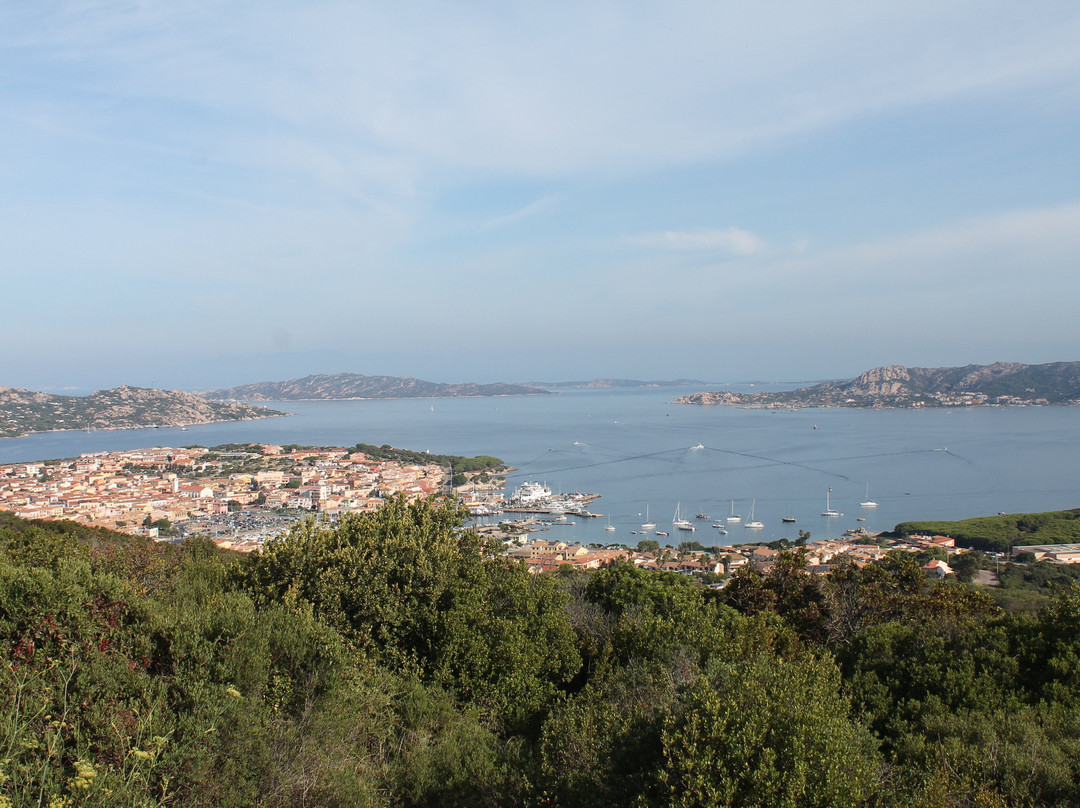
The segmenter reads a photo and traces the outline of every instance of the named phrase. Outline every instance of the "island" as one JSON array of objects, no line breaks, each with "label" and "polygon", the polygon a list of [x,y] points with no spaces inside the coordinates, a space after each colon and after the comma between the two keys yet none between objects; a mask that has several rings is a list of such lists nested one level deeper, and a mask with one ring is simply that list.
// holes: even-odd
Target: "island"
[{"label": "island", "polygon": [[729,391],[700,392],[676,398],[674,403],[782,409],[810,407],[897,408],[917,408],[975,406],[1080,405],[1080,362],[1062,362],[1034,365],[1000,362],[992,364],[926,369],[892,365],[872,369],[849,381],[827,381],[805,388],[781,392],[736,393]]},{"label": "island", "polygon": [[264,407],[235,403],[216,403],[186,392],[124,386],[98,391],[86,396],[60,395],[9,387],[0,387],[0,437],[20,437],[30,433],[67,430],[95,430],[197,425],[218,422],[248,420],[282,416],[290,414]]},{"label": "island", "polygon": [[449,384],[432,382],[410,377],[372,376],[354,373],[308,375],[302,378],[276,382],[262,382],[203,392],[202,396],[215,401],[278,401],[419,398],[482,397],[536,395],[550,395],[550,391],[531,385],[499,383],[486,384],[466,383]]}]

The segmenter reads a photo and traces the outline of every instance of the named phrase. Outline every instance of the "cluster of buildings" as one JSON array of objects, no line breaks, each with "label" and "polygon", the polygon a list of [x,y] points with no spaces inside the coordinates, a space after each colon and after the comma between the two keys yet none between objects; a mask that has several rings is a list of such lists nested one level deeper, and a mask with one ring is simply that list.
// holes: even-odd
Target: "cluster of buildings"
[{"label": "cluster of buildings", "polygon": [[[1010,395],[990,396],[984,393],[970,392],[939,392],[927,394],[927,397],[943,406],[1021,406],[1036,405],[1040,406],[1049,405],[1049,400],[1043,397],[1025,397]],[[917,402],[912,405],[916,407],[925,406],[924,402]]]},{"label": "cluster of buildings", "polygon": [[1030,554],[1037,561],[1049,561],[1064,564],[1075,564],[1080,563],[1080,544],[1070,543],[1071,544],[1014,546],[1011,553],[1013,559],[1025,554]]},{"label": "cluster of buildings", "polygon": [[[240,451],[223,451],[194,447],[179,449],[163,447],[128,451],[88,453],[74,459],[0,465],[0,509],[27,519],[64,519],[158,539],[163,525],[211,535],[220,544],[244,550],[255,549],[297,517],[315,513],[331,517],[342,513],[375,510],[390,496],[425,497],[439,492],[447,484],[446,470],[436,465],[418,465],[378,459],[342,448],[284,448],[272,445],[251,445]],[[523,560],[533,572],[555,571],[563,565],[590,570],[622,560],[644,568],[697,576],[728,575],[748,566],[768,574],[779,552],[767,546],[748,545],[711,551],[663,548],[647,553],[617,545],[602,547],[529,537],[507,541],[506,556]],[[804,546],[809,571],[822,574],[841,559],[861,565],[879,561],[892,549],[914,552],[942,551],[924,567],[929,576],[942,577],[953,572],[945,559],[960,552],[952,538],[941,536],[914,536],[882,543],[857,530],[844,538],[809,542]],[[1014,554],[1025,552],[1060,563],[1080,563],[1080,544],[1014,548]],[[515,499],[511,504],[521,508],[539,505]]]},{"label": "cluster of buildings", "polygon": [[402,493],[409,497],[423,497],[438,492],[446,481],[444,469],[434,465],[412,465],[377,459],[341,448],[291,449],[270,445],[252,445],[245,451],[218,451],[201,448],[164,448],[85,454],[69,460],[0,465],[0,508],[27,519],[61,519],[157,538],[161,519],[180,527],[238,514],[282,512],[334,514],[375,509],[389,496]]},{"label": "cluster of buildings", "polygon": [[[522,559],[533,573],[554,571],[565,565],[580,569],[594,569],[624,560],[646,570],[667,571],[699,577],[709,575],[730,575],[748,566],[767,575],[775,565],[780,551],[764,545],[745,545],[713,550],[681,550],[662,548],[652,551],[640,551],[615,545],[604,548],[541,539],[525,542],[508,542],[507,557]],[[926,552],[936,548],[943,551],[947,556],[962,552],[952,538],[941,536],[915,536],[882,544],[868,542],[870,534],[854,532],[849,537],[809,542],[804,547],[808,570],[813,573],[825,574],[834,565],[842,561],[862,566],[882,559],[891,551]],[[953,572],[945,560],[934,559],[923,567],[929,577],[940,578]]]}]

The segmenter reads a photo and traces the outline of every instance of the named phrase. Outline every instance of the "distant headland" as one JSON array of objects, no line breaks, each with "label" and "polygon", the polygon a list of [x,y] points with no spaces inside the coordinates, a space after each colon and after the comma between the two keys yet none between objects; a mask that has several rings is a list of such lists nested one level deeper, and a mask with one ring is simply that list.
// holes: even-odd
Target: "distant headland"
[{"label": "distant headland", "polygon": [[29,433],[68,430],[121,429],[195,425],[227,421],[249,420],[289,415],[278,410],[238,403],[215,403],[190,393],[124,386],[98,391],[86,396],[59,395],[0,386],[0,437],[20,437]]},{"label": "distant headland", "polygon": [[469,383],[448,384],[431,382],[411,377],[371,376],[354,373],[310,375],[299,379],[243,385],[199,393],[206,398],[215,401],[275,401],[425,398],[476,397],[538,395],[550,395],[549,391],[536,386],[504,383],[481,384]]},{"label": "distant headland", "polygon": [[777,392],[736,393],[727,391],[701,392],[676,398],[674,403],[687,404],[733,406],[751,408],[847,407],[858,408],[917,408],[974,406],[1080,405],[1080,362],[1062,362],[1033,365],[1000,362],[988,365],[938,368],[909,368],[902,365],[891,365],[870,370],[850,381],[829,381],[796,390]]}]

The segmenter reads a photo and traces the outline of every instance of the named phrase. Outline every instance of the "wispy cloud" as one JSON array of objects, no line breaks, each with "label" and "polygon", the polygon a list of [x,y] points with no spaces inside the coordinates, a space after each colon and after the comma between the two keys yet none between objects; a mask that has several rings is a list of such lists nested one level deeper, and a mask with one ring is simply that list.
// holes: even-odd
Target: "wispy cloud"
[{"label": "wispy cloud", "polygon": [[563,196],[559,194],[546,194],[517,209],[501,215],[493,217],[483,223],[481,229],[490,230],[508,226],[549,212],[555,209]]},{"label": "wispy cloud", "polygon": [[682,251],[722,252],[742,256],[758,253],[766,247],[765,241],[749,231],[734,227],[722,229],[708,229],[689,231],[666,231],[629,237],[624,242],[636,246]]},{"label": "wispy cloud", "polygon": [[[211,2],[178,14],[166,3],[76,5],[77,13],[56,13],[19,38],[20,52],[104,99],[131,99],[114,121],[121,132],[145,130],[141,115],[151,117],[169,106],[214,120],[212,128],[183,127],[171,135],[177,141],[249,165],[274,155],[261,147],[262,138],[291,130],[344,164],[366,164],[372,157],[408,161],[415,169],[400,176],[407,183],[442,170],[478,169],[546,176],[582,171],[639,171],[742,153],[858,117],[985,93],[1029,93],[1032,87],[1070,87],[1080,78],[1080,15],[1064,3],[1032,15],[1028,8],[1005,2],[852,6],[845,2],[788,9],[782,16],[763,4],[662,3],[627,6],[583,2],[554,15],[525,4],[482,10],[465,3],[399,7],[331,1],[308,5],[270,1],[256,6]],[[25,15],[12,22],[32,27]],[[325,180],[317,165],[312,180]]]}]

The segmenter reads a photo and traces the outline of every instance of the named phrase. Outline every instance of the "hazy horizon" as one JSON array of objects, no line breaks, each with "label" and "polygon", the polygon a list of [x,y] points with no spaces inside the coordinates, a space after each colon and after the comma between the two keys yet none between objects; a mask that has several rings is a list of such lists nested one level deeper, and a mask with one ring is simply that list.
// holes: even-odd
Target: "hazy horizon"
[{"label": "hazy horizon", "polygon": [[782,7],[745,2],[520,4],[318,2],[116,4],[86,0],[0,8],[6,71],[0,90],[2,260],[9,348],[0,359],[0,385],[56,392],[134,386],[197,390],[339,372],[416,377],[441,383],[619,378],[781,381],[843,379],[886,364],[933,367],[1013,361],[1033,364],[1080,359],[1072,302],[1080,295],[1080,164],[1075,155],[1080,113],[1080,7],[1067,2],[823,3]]}]

